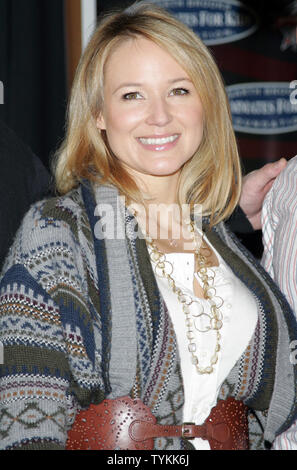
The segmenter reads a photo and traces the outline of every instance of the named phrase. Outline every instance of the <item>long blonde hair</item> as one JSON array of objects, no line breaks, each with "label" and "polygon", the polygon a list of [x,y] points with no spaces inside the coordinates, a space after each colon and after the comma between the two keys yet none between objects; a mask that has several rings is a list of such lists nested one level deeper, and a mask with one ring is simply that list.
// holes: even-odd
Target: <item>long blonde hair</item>
[{"label": "long blonde hair", "polygon": [[158,6],[140,3],[127,10],[109,15],[102,21],[94,33],[81,59],[73,85],[68,111],[66,137],[57,155],[55,170],[57,189],[62,195],[77,186],[82,179],[94,181],[108,182],[116,186],[129,200],[140,201],[141,196],[135,183],[109,148],[104,131],[100,133],[97,128],[96,121],[102,109],[103,102],[104,66],[115,48],[125,40],[132,38],[143,37],[152,41],[172,55],[188,74],[197,90],[202,103],[204,115],[204,126],[202,142],[190,161],[183,166],[181,173],[178,197],[180,204],[202,204],[203,214],[210,216],[212,223],[216,223],[230,216],[238,202],[241,188],[241,170],[237,147],[232,125],[228,101],[220,73],[210,52],[194,32]]}]

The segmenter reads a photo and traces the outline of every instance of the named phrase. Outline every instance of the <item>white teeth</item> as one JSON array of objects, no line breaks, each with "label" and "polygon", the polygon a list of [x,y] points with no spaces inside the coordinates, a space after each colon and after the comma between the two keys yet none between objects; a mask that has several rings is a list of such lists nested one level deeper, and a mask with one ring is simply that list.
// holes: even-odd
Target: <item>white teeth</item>
[{"label": "white teeth", "polygon": [[174,135],[169,137],[163,138],[139,138],[140,142],[145,145],[162,145],[175,141],[178,137],[178,135]]}]

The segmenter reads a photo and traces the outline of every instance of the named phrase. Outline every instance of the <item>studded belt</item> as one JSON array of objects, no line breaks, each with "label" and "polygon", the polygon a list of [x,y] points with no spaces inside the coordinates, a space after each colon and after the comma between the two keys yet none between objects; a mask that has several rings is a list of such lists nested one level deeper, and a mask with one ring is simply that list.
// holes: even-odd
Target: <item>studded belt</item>
[{"label": "studded belt", "polygon": [[100,405],[92,405],[87,409],[79,412],[72,428],[69,432],[66,446],[66,450],[154,450],[154,438],[179,437],[186,439],[202,438],[208,441],[212,450],[245,450],[249,449],[248,431],[247,408],[242,401],[238,401],[231,397],[225,400],[219,400],[202,426],[191,423],[184,423],[180,425],[164,425],[158,424],[150,409],[139,400],[128,397],[122,397],[114,400],[105,399]]}]

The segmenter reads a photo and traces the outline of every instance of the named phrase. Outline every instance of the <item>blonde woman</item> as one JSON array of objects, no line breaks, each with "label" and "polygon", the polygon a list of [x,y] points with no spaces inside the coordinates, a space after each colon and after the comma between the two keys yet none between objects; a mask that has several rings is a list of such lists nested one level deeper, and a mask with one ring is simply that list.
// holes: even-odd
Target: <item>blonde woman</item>
[{"label": "blonde woman", "polygon": [[152,5],[141,4],[107,17],[96,30],[81,60],[72,93],[69,109],[67,135],[57,159],[56,174],[58,197],[34,205],[25,218],[8,257],[1,282],[1,340],[4,346],[4,364],[1,368],[1,447],[7,449],[260,449],[273,446],[273,440],[290,426],[296,415],[296,367],[290,361],[290,343],[296,336],[295,321],[287,304],[269,277],[229,232],[224,223],[237,206],[241,188],[241,170],[224,87],[212,56],[196,35],[164,11]]}]

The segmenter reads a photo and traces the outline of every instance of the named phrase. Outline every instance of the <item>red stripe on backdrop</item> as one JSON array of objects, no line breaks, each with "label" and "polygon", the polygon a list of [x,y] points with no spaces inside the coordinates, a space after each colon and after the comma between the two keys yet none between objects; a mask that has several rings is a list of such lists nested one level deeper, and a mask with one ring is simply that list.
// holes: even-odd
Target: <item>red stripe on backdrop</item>
[{"label": "red stripe on backdrop", "polygon": [[229,45],[213,47],[213,52],[219,67],[222,72],[232,72],[236,74],[244,76],[247,79],[255,79],[258,81],[289,81],[297,79],[297,64],[271,58],[258,53],[242,49]]},{"label": "red stripe on backdrop", "polygon": [[274,161],[282,157],[289,159],[297,154],[297,136],[295,142],[291,142],[271,140],[264,140],[248,138],[237,137],[237,140],[239,151],[241,158],[250,159],[264,159],[268,161]]}]

